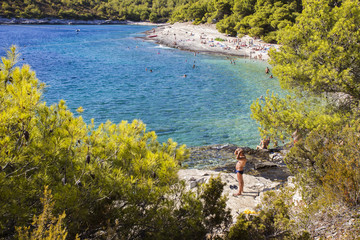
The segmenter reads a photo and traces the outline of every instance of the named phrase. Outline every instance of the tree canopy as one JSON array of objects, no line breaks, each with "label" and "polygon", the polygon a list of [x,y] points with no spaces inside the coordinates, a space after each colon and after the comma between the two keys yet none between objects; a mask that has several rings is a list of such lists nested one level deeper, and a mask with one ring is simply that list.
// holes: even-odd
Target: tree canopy
[{"label": "tree canopy", "polygon": [[194,21],[195,24],[204,23],[217,23],[217,27],[219,31],[234,36],[247,34],[254,37],[261,37],[268,42],[275,42],[277,36],[276,31],[294,23],[296,17],[302,11],[301,2],[296,0],[288,1],[260,0],[200,0],[198,1],[191,1],[184,5],[181,5],[175,8],[170,20],[173,22],[180,21]]},{"label": "tree canopy", "polygon": [[343,1],[341,6],[331,7],[332,1],[313,1],[307,0],[304,11],[297,20],[296,26],[287,28],[278,36],[282,46],[281,52],[271,52],[271,58],[274,65],[274,73],[278,76],[283,87],[287,89],[293,89],[297,91],[306,91],[318,93],[340,92],[348,94],[359,101],[360,87],[360,47],[359,43],[360,37],[360,10],[358,1]]},{"label": "tree canopy", "polygon": [[269,93],[264,100],[258,99],[252,106],[252,117],[260,124],[262,135],[266,137],[270,137],[276,142],[289,142],[292,147],[286,157],[286,161],[290,169],[306,187],[308,195],[314,197],[326,194],[323,190],[326,186],[329,199],[339,199],[350,205],[356,205],[360,204],[359,189],[359,152],[355,149],[359,142],[359,88],[360,34],[359,30],[360,12],[360,3],[356,0],[347,0],[340,2],[325,0],[305,0],[303,13],[298,17],[294,26],[289,26],[282,30],[279,35],[281,46],[280,51],[272,50],[270,54],[274,74],[279,78],[281,86],[293,94],[283,98]]},{"label": "tree canopy", "polygon": [[6,17],[29,18],[45,18],[50,17],[68,19],[102,19],[125,20],[142,21],[149,20],[151,15],[156,18],[156,21],[167,21],[174,7],[183,3],[187,0],[139,0],[135,1],[127,0],[107,0],[103,1],[95,0],[48,0],[44,1],[40,0],[13,0],[15,1],[5,0],[0,5],[0,16]]}]

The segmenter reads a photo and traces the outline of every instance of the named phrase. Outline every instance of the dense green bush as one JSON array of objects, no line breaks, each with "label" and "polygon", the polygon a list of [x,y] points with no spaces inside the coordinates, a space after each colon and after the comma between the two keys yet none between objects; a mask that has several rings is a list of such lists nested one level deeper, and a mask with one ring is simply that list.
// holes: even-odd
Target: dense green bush
[{"label": "dense green bush", "polygon": [[[17,233],[17,239],[22,240],[65,240],[67,235],[66,227],[63,226],[63,221],[66,215],[65,212],[57,217],[54,217],[52,213],[54,205],[54,203],[52,199],[51,190],[49,190],[47,186],[45,186],[44,195],[41,199],[41,203],[43,208],[42,213],[38,216],[33,216],[32,229],[30,226],[26,227],[16,227]],[[77,237],[76,235],[76,239],[80,239]]]},{"label": "dense green bush", "polygon": [[271,62],[274,66],[273,72],[279,79],[281,86],[294,94],[284,98],[274,95],[267,95],[264,100],[258,99],[252,106],[252,117],[260,123],[262,136],[272,138],[273,142],[290,141],[292,147],[285,160],[289,168],[302,184],[305,195],[310,199],[328,195],[328,201],[340,201],[348,205],[359,206],[360,202],[359,195],[359,155],[357,150],[360,125],[359,126],[360,74],[360,34],[358,28],[360,21],[360,5],[359,1],[348,0],[342,1],[341,6],[332,6],[333,1],[323,0],[309,0],[304,3],[304,11],[297,19],[297,23],[292,27],[287,27],[282,30],[279,38],[282,45],[279,51],[275,50],[270,51]]},{"label": "dense green bush", "polygon": [[266,239],[281,239],[304,240],[311,239],[309,234],[302,229],[298,228],[292,216],[292,208],[293,204],[291,200],[294,193],[292,189],[286,188],[282,188],[281,191],[271,191],[264,194],[261,204],[255,213],[246,212],[242,213],[238,216],[236,224],[231,227],[226,239],[230,240],[241,239],[248,240],[255,239],[259,240]]},{"label": "dense green bush", "polygon": [[[346,206],[337,201],[328,201],[323,194],[319,194],[317,198],[308,198],[300,195],[301,190],[294,178],[290,184],[286,184],[281,188],[263,193],[260,205],[257,206],[256,211],[252,211],[246,210],[238,216],[237,221],[230,229],[225,238],[229,240],[242,239],[247,240],[258,239],[308,240],[316,238],[325,239],[336,234],[335,239],[358,239],[359,233],[359,220],[358,209]],[[325,226],[327,229],[321,232],[318,229]]]}]

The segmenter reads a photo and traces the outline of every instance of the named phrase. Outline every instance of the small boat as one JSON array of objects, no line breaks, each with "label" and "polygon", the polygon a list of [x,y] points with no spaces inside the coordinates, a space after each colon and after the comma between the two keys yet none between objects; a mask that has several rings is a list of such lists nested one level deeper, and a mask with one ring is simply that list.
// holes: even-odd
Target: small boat
[{"label": "small boat", "polygon": [[157,37],[157,35],[149,35],[148,37],[150,38]]}]

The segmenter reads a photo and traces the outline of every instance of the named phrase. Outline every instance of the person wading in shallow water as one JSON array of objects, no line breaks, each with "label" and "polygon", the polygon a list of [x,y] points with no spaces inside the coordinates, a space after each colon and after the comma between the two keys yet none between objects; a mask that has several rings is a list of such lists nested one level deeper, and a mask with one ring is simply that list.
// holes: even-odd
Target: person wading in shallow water
[{"label": "person wading in shallow water", "polygon": [[244,150],[240,148],[237,148],[234,153],[238,161],[236,164],[236,171],[237,177],[239,184],[239,189],[238,193],[233,194],[234,197],[241,195],[243,192],[244,183],[243,178],[244,167],[245,167],[247,160],[244,154]]},{"label": "person wading in shallow water", "polygon": [[267,74],[269,74],[270,70],[268,67],[266,67],[265,72]]}]

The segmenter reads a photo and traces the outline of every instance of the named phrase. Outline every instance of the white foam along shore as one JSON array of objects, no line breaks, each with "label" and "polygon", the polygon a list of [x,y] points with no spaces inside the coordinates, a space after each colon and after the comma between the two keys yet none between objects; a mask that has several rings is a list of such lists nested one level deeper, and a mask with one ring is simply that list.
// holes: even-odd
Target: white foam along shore
[{"label": "white foam along shore", "polygon": [[261,60],[268,60],[268,50],[273,47],[278,48],[280,45],[266,43],[259,39],[255,39],[248,36],[244,36],[240,38],[236,37],[231,37],[219,32],[214,24],[208,24],[194,25],[191,23],[188,22],[184,23],[179,23],[164,25],[158,27],[146,32],[146,40],[152,40],[159,44],[175,48],[197,52],[221,54],[223,55],[236,56]]}]

